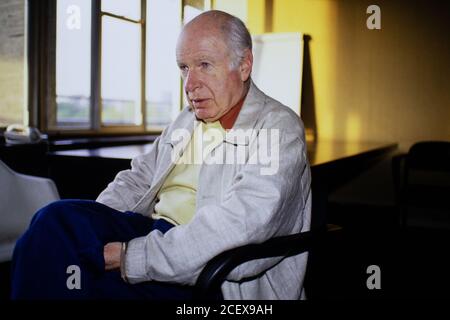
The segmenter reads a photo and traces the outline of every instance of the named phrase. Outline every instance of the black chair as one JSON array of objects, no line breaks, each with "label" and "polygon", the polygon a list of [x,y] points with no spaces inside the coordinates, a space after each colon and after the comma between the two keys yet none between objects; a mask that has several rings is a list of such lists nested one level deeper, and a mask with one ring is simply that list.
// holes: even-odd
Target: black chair
[{"label": "black chair", "polygon": [[317,246],[322,245],[328,238],[337,235],[342,228],[335,225],[327,225],[326,227],[315,230],[270,239],[263,243],[246,245],[226,251],[218,255],[208,262],[197,279],[196,286],[196,298],[203,300],[210,300],[217,296],[221,286],[230,272],[236,267],[241,264],[251,260],[273,257],[282,256],[288,257],[302,253],[306,251],[310,252],[308,268],[311,260],[311,255]]},{"label": "black chair", "polygon": [[394,156],[392,164],[396,200],[399,212],[400,223],[402,227],[406,227],[411,210],[420,210],[426,213],[437,212],[447,214],[450,219],[450,201],[448,200],[450,195],[450,142],[444,141],[425,141],[416,143],[409,149],[408,153]]}]

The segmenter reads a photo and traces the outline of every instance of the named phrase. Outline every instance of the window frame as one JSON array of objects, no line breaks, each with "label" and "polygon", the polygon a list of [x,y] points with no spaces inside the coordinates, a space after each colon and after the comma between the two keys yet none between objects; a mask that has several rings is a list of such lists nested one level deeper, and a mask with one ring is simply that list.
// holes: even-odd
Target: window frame
[{"label": "window frame", "polygon": [[[65,136],[86,136],[160,134],[164,126],[148,126],[146,116],[147,111],[146,104],[146,14],[147,0],[140,0],[141,10],[141,16],[139,21],[101,10],[101,0],[91,0],[91,76],[90,121],[87,127],[83,122],[83,127],[74,127],[72,122],[70,128],[56,123],[56,113],[57,109],[56,100],[56,28],[57,0],[28,0],[28,38],[27,49],[28,69],[29,125],[37,127],[51,137]],[[101,97],[101,45],[102,19],[103,15],[141,25],[141,46],[140,87],[141,97],[140,102],[142,121],[140,125],[119,125],[115,124],[105,125],[101,123],[102,102]],[[179,90],[176,97],[178,109],[182,110],[182,81],[180,76],[179,83]],[[180,27],[182,26],[183,0],[178,1]]]}]

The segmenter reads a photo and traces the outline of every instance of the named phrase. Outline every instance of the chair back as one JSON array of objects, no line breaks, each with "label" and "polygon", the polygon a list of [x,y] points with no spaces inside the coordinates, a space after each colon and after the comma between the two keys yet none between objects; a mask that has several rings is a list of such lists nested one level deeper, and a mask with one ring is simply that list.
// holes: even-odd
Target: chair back
[{"label": "chair back", "polygon": [[397,200],[399,207],[401,225],[405,227],[412,212],[415,213],[417,222],[424,226],[442,227],[445,225],[450,225],[450,194],[450,142],[444,141],[425,141],[415,143],[405,155],[400,155],[393,163],[394,182],[396,187]]},{"label": "chair back", "polygon": [[429,141],[425,142],[418,142],[411,147],[406,157],[404,176],[405,191],[408,192],[408,189],[415,188],[422,188],[424,192],[433,192],[433,189],[439,190],[446,187],[450,189],[450,142],[438,141]]},{"label": "chair back", "polygon": [[442,141],[428,141],[424,142],[419,142],[413,145],[410,149],[408,153],[407,160],[409,169],[413,169],[431,171],[450,171],[450,142]]},{"label": "chair back", "polygon": [[50,179],[20,174],[9,168],[5,163],[0,160],[0,262],[10,260],[15,242],[26,229],[30,222],[32,217],[36,211],[53,201],[59,200],[59,195],[55,183]]}]

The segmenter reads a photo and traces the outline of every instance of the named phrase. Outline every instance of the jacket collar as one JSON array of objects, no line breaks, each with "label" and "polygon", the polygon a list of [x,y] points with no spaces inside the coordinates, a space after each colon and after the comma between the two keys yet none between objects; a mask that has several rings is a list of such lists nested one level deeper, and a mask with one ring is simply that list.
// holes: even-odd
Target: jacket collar
[{"label": "jacket collar", "polygon": [[[240,129],[246,130],[254,128],[264,108],[266,96],[254,83],[252,79],[250,79],[250,86],[242,107],[233,126],[232,130],[228,131],[232,134],[226,134],[225,141],[236,144],[236,137],[232,133],[232,131]],[[186,129],[191,135],[199,123],[196,119],[193,109],[189,107],[188,112],[189,116],[182,120],[180,124],[176,127]],[[181,141],[171,140],[172,146]]]},{"label": "jacket collar", "polygon": [[250,137],[244,134],[245,140],[243,141],[242,137],[239,137],[239,130],[246,130],[255,128],[257,122],[264,108],[265,102],[265,94],[259,90],[252,80],[251,81],[249,90],[245,99],[244,103],[236,120],[231,130],[227,131],[224,138],[224,142],[230,143],[234,145],[249,145],[250,141]]},{"label": "jacket collar", "polygon": [[251,81],[249,90],[245,99],[243,105],[232,129],[234,130],[239,129],[250,129],[254,127],[262,112],[264,106],[265,100],[265,94],[259,90],[252,80]]}]

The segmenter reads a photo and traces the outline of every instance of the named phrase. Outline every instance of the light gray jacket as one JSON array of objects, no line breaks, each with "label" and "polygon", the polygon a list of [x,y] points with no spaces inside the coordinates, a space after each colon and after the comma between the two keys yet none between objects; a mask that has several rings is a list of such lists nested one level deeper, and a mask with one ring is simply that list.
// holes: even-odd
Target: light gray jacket
[{"label": "light gray jacket", "polygon": [[[279,139],[270,139],[268,154],[272,154],[272,166],[276,161],[277,174],[270,174],[268,161],[250,161],[249,156],[258,154],[261,141],[259,135],[243,140],[227,134],[224,140],[214,151],[236,152],[236,148],[245,148],[245,160],[232,164],[205,164],[201,166],[196,199],[196,210],[193,219],[187,224],[174,227],[164,234],[157,230],[150,232],[147,236],[133,239],[129,243],[126,258],[126,272],[131,284],[151,280],[193,285],[202,269],[209,260],[223,251],[249,243],[260,243],[272,237],[307,231],[310,227],[311,203],[311,175],[307,158],[303,124],[297,115],[287,107],[264,94],[252,83],[233,129],[254,129],[259,133],[264,129],[279,129]],[[115,179],[99,196],[97,201],[121,211],[130,210],[150,217],[153,210],[157,194],[174,164],[172,157],[174,150],[183,151],[185,143],[174,136],[174,130],[182,128],[191,133],[194,129],[195,117],[192,110],[185,108],[173,123],[167,127],[154,143],[151,151],[132,160],[131,169],[120,172]],[[225,299],[294,299],[305,298],[303,284],[307,260],[307,252],[290,258],[270,258],[247,262],[234,269],[221,287]],[[277,147],[280,156],[276,160]]]}]

